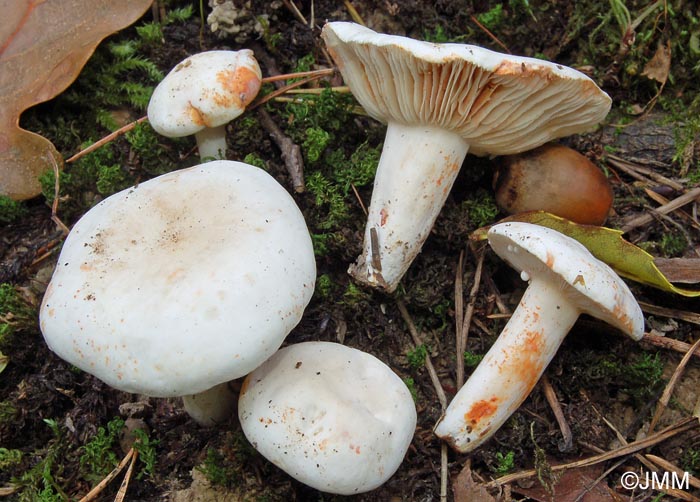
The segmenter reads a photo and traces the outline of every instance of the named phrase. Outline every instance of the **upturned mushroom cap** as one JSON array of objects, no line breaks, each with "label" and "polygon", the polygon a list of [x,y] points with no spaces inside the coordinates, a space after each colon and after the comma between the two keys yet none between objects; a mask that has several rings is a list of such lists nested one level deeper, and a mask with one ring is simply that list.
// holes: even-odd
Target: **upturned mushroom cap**
[{"label": "upturned mushroom cap", "polygon": [[91,209],[76,223],[65,242],[41,306],[40,325],[47,344],[58,356],[120,390],[160,397],[194,394],[248,373],[275,352],[291,329],[298,323],[314,289],[315,263],[311,240],[302,215],[291,196],[273,178],[262,170],[240,162],[217,161],[166,174],[115,194]]},{"label": "upturned mushroom cap", "polygon": [[570,299],[583,312],[602,320],[624,332],[635,340],[639,340],[643,337],[644,329],[643,313],[628,286],[608,265],[593,257],[588,249],[579,242],[556,231],[542,226],[521,222],[495,224],[488,232],[489,243],[493,251],[520,273],[525,281],[538,276],[560,285],[561,294]]},{"label": "upturned mushroom cap", "polygon": [[411,394],[403,382],[388,366],[369,354],[339,344],[327,342],[308,342],[289,346],[280,350],[246,378],[239,398],[239,416],[244,433],[255,448],[270,461],[298,480],[321,491],[346,495],[369,491],[379,486],[392,476],[401,463],[413,437],[416,423],[416,410]]},{"label": "upturned mushroom cap", "polygon": [[256,96],[260,88],[262,75],[258,64],[251,50],[245,49],[237,51],[209,51],[190,56],[177,65],[155,88],[148,106],[148,114],[149,122],[158,133],[168,137],[178,137],[192,135],[208,127],[214,127],[223,125],[242,114],[246,107]]},{"label": "upturned mushroom cap", "polygon": [[505,55],[472,45],[427,43],[404,37],[380,34],[357,24],[345,22],[331,22],[324,26],[322,36],[347,85],[368,114],[379,121],[429,125],[455,132],[468,143],[470,153],[477,155],[505,155],[529,150],[553,139],[587,131],[604,119],[611,107],[611,99],[589,78],[576,70],[557,64],[532,58]]}]

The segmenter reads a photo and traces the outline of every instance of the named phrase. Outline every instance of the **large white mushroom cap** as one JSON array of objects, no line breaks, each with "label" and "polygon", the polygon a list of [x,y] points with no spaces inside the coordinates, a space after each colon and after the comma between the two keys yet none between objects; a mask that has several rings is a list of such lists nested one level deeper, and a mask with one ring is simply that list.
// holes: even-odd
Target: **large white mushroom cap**
[{"label": "large white mushroom cap", "polygon": [[204,129],[223,125],[242,114],[248,104],[257,96],[261,83],[261,71],[252,51],[247,48],[237,51],[207,51],[190,56],[177,65],[159,84],[153,92],[148,108],[149,122],[158,133],[170,137],[178,137],[192,135]]},{"label": "large white mushroom cap", "polygon": [[411,394],[403,382],[390,368],[370,354],[338,344],[327,342],[307,342],[283,348],[246,378],[239,400],[239,416],[244,433],[256,449],[270,461],[298,480],[321,491],[346,495],[368,491],[378,487],[391,477],[400,465],[413,437],[416,423],[416,410]]},{"label": "large white mushroom cap", "polygon": [[469,152],[478,155],[503,155],[527,151],[551,140],[591,129],[605,118],[611,106],[611,99],[586,75],[568,67],[542,60],[499,53],[473,45],[459,44],[435,44],[398,36],[377,33],[358,24],[346,22],[332,22],[325,25],[322,34],[327,47],[353,94],[370,116],[384,122],[437,127],[457,133],[469,146]]},{"label": "large white mushroom cap", "polygon": [[54,274],[41,305],[40,325],[48,346],[60,357],[118,389],[159,397],[194,394],[249,373],[277,350],[288,333],[298,323],[315,287],[315,264],[311,240],[302,215],[291,196],[264,170],[239,162],[217,161],[166,174],[113,195],[91,209],[78,221],[65,242]]}]

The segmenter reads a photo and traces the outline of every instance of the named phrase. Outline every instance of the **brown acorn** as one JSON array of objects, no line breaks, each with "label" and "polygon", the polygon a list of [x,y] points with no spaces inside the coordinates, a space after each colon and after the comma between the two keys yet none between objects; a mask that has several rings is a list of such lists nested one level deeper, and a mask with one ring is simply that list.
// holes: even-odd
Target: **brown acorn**
[{"label": "brown acorn", "polygon": [[574,150],[564,146],[555,144],[547,144],[532,150],[516,155],[498,157],[495,161],[497,165],[493,183],[496,201],[501,209],[510,214],[536,210],[543,210],[581,224],[603,225],[612,206],[613,196],[612,188],[602,171],[584,156]]}]

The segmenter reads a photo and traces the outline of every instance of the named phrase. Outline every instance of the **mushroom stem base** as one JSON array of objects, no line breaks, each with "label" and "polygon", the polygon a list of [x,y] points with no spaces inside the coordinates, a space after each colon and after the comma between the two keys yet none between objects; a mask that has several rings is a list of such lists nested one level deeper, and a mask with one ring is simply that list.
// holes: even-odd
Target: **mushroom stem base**
[{"label": "mushroom stem base", "polygon": [[204,162],[215,160],[225,159],[227,146],[226,139],[225,125],[214,127],[208,127],[200,131],[195,134],[200,158]]},{"label": "mushroom stem base", "polygon": [[389,122],[383,149],[376,175],[364,238],[363,252],[355,264],[350,267],[349,272],[359,282],[390,292],[396,289],[401,278],[421,249],[450,191],[469,148],[464,139],[452,132],[429,126],[411,126]]},{"label": "mushroom stem base", "polygon": [[563,295],[560,288],[544,280],[533,278],[520,303],[496,341],[448,407],[444,415],[435,426],[434,433],[445,440],[456,450],[463,453],[474,450],[494,434],[529,395],[578,317],[581,311]]},{"label": "mushroom stem base", "polygon": [[236,399],[235,393],[230,388],[228,382],[224,382],[198,394],[183,396],[183,402],[185,411],[189,414],[192,419],[200,425],[206,427],[211,427],[226,421],[233,413],[235,409]]}]

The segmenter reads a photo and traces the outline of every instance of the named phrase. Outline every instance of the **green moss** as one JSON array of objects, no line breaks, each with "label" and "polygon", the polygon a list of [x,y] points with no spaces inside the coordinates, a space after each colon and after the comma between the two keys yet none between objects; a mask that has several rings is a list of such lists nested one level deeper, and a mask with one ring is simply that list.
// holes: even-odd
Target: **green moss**
[{"label": "green moss", "polygon": [[203,463],[195,468],[204,474],[207,479],[212,485],[226,487],[231,487],[236,485],[239,479],[237,469],[228,462],[222,454],[213,448],[209,448],[205,459]]},{"label": "green moss", "polygon": [[515,464],[515,456],[514,451],[510,450],[505,455],[500,452],[496,452],[496,464],[493,469],[494,474],[498,477],[503,476],[509,473],[514,470]]},{"label": "green moss", "polygon": [[486,28],[493,31],[501,25],[504,19],[503,4],[499,3],[487,11],[476,16],[478,21]]},{"label": "green moss", "polygon": [[115,446],[118,445],[118,438],[124,426],[124,421],[121,417],[116,417],[107,424],[107,427],[99,427],[95,436],[81,448],[80,465],[85,479],[94,483],[102,479],[112,470],[118,465],[119,460],[114,450]]},{"label": "green moss", "polygon": [[262,169],[266,169],[266,164],[264,160],[255,153],[249,153],[244,157],[243,162],[257,167]]},{"label": "green moss", "polygon": [[329,143],[331,138],[330,134],[318,127],[310,127],[305,130],[305,138],[302,144],[302,148],[307,161],[313,164],[318,161]]},{"label": "green moss", "polygon": [[6,283],[0,284],[0,348],[6,345],[11,335],[15,332],[29,330],[35,328],[36,318],[36,309],[29,303],[24,298],[12,284]]},{"label": "green moss", "polygon": [[470,197],[462,202],[462,209],[466,210],[469,220],[469,227],[476,229],[491,224],[495,219],[499,212],[495,199],[492,193],[482,189],[479,189],[468,196]]},{"label": "green moss", "polygon": [[478,354],[468,351],[464,351],[464,363],[466,367],[470,368],[475,367],[480,363],[484,356],[484,354]]},{"label": "green moss", "polygon": [[350,306],[357,305],[367,301],[369,297],[368,293],[367,293],[354,283],[353,282],[349,282],[343,295],[343,302]]},{"label": "green moss", "polygon": [[20,202],[3,195],[0,195],[0,224],[8,224],[14,222],[26,213],[26,207]]},{"label": "green moss", "polygon": [[5,471],[21,463],[23,456],[22,451],[17,449],[8,449],[0,446],[0,471]]},{"label": "green moss", "polygon": [[135,429],[134,433],[136,437],[133,447],[139,454],[138,458],[141,464],[141,468],[137,476],[137,479],[141,479],[145,476],[149,476],[153,474],[157,457],[156,447],[159,443],[159,441],[151,439],[147,432],[141,429]]},{"label": "green moss", "polygon": [[659,242],[660,249],[664,256],[669,257],[680,256],[687,249],[688,245],[686,237],[680,232],[669,232],[664,234],[663,234]]},{"label": "green moss", "polygon": [[411,349],[407,352],[407,359],[409,364],[411,368],[415,370],[419,369],[424,366],[426,358],[428,354],[428,350],[427,345],[423,344]]},{"label": "green moss", "polygon": [[321,274],[317,279],[315,291],[321,298],[325,299],[329,298],[334,288],[334,285],[331,276],[328,274]]},{"label": "green moss", "polygon": [[415,382],[413,378],[411,377],[406,377],[402,379],[404,383],[408,389],[412,397],[414,402],[418,402],[418,396]]}]

